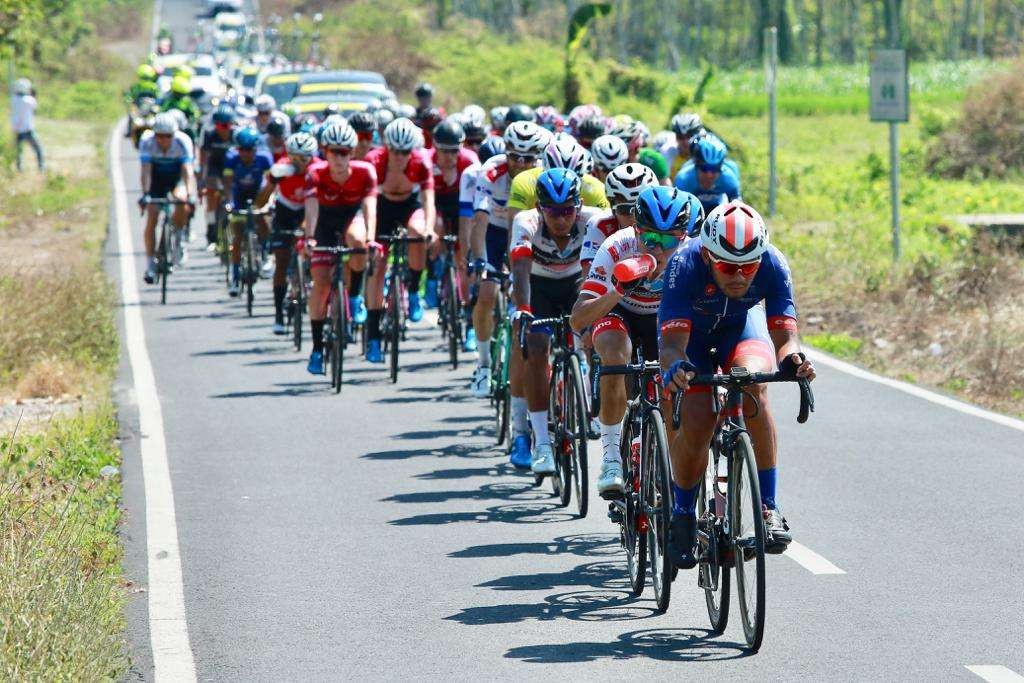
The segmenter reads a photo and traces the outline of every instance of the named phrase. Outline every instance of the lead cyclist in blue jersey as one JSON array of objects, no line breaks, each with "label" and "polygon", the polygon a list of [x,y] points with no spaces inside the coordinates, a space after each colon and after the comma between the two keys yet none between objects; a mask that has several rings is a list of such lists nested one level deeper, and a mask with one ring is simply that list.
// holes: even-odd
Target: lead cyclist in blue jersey
[{"label": "lead cyclist in blue jersey", "polygon": [[[708,450],[717,419],[710,406],[710,387],[688,387],[694,374],[714,372],[709,350],[716,348],[718,363],[724,370],[739,365],[753,372],[784,371],[813,380],[815,367],[801,354],[790,270],[782,253],[768,242],[768,234],[761,215],[743,202],[727,202],[714,210],[701,227],[698,239],[693,239],[671,258],[659,313],[661,361],[665,386],[671,391],[686,391],[681,410],[681,427],[671,445],[673,502],[669,554],[679,568],[692,568],[698,562],[694,551],[696,528],[695,509],[700,480],[707,466]],[[752,385],[745,403],[746,423],[754,448],[767,531],[766,552],[783,553],[792,539],[787,522],[776,505],[777,435],[765,385]]]},{"label": "lead cyclist in blue jersey", "polygon": [[740,182],[738,168],[732,160],[727,159],[728,150],[726,146],[718,137],[711,134],[705,134],[695,139],[691,144],[691,159],[685,163],[675,178],[674,183],[679,190],[698,196],[707,215],[725,201],[736,201],[741,199]]}]

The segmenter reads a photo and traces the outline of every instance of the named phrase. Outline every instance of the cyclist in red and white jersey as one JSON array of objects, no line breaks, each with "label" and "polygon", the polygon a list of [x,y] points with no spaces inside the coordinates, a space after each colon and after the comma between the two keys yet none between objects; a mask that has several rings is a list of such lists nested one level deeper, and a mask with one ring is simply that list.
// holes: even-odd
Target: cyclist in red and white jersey
[{"label": "cyclist in red and white jersey", "polygon": [[355,131],[357,136],[357,144],[353,152],[353,159],[358,160],[365,160],[366,156],[374,147],[374,136],[377,124],[375,115],[368,112],[356,112],[347,120]]}]

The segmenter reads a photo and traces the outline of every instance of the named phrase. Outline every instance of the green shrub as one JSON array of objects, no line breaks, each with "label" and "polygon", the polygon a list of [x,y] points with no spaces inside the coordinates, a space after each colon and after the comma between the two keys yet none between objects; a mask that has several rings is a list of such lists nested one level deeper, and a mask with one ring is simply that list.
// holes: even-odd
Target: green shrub
[{"label": "green shrub", "polygon": [[855,358],[863,345],[861,340],[842,333],[823,333],[819,334],[804,335],[804,340],[809,344],[840,358],[849,359]]}]

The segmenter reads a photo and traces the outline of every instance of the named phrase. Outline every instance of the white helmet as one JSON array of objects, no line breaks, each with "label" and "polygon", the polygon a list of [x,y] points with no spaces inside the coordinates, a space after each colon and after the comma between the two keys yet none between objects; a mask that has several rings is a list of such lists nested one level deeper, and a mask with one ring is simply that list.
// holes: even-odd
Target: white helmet
[{"label": "white helmet", "polygon": [[409,118],[401,117],[388,124],[384,131],[384,138],[385,146],[395,151],[411,151],[422,146],[422,136],[418,127]]},{"label": "white helmet", "polygon": [[342,121],[329,124],[322,129],[320,135],[320,143],[325,147],[341,147],[354,148],[358,142],[358,138],[356,132],[346,121]]},{"label": "white helmet", "polygon": [[736,200],[718,206],[708,215],[700,229],[700,242],[715,258],[732,263],[746,263],[758,260],[768,248],[769,236],[763,219],[756,210],[741,201]]},{"label": "white helmet", "polygon": [[611,170],[627,162],[629,153],[627,146],[620,138],[614,135],[607,134],[599,137],[593,141],[590,150],[596,166],[606,172]]},{"label": "white helmet", "polygon": [[154,134],[168,135],[172,135],[179,130],[178,121],[177,117],[170,111],[166,112],[162,112],[155,117],[152,127]]},{"label": "white helmet", "polygon": [[493,127],[499,130],[503,130],[505,123],[505,118],[510,107],[504,106],[495,106],[490,111],[490,119]]},{"label": "white helmet", "polygon": [[15,93],[19,95],[27,95],[31,94],[32,86],[31,81],[26,78],[20,78],[15,81],[14,86]]},{"label": "white helmet", "polygon": [[592,161],[588,162],[588,154],[586,149],[581,145],[569,133],[559,133],[554,135],[544,150],[543,163],[545,169],[558,168],[567,168],[572,170],[581,177],[587,173],[588,167],[592,167]]},{"label": "white helmet", "polygon": [[506,128],[503,136],[506,144],[506,152],[527,155],[537,155],[543,150],[549,139],[548,132],[531,121],[515,121]]},{"label": "white helmet", "polygon": [[651,168],[639,163],[627,163],[614,168],[605,179],[605,192],[609,202],[614,207],[621,204],[633,205],[643,190],[649,187],[658,186],[658,180]]},{"label": "white helmet", "polygon": [[411,120],[416,117],[416,108],[409,104],[400,104],[395,113],[397,118],[407,118]]},{"label": "white helmet", "polygon": [[474,104],[470,104],[465,107],[462,112],[465,121],[474,123],[481,127],[484,126],[486,118],[486,112],[481,106]]},{"label": "white helmet", "polygon": [[261,114],[272,112],[276,107],[276,101],[270,94],[261,94],[255,98],[254,104],[257,112]]},{"label": "white helmet", "polygon": [[699,131],[702,126],[702,122],[700,116],[695,113],[683,113],[672,116],[670,126],[674,134],[680,136],[689,137]]},{"label": "white helmet", "polygon": [[316,139],[311,135],[305,132],[296,132],[287,138],[285,144],[287,153],[299,156],[311,157],[317,152],[318,146]]},{"label": "white helmet", "polygon": [[661,130],[655,135],[651,141],[651,146],[657,151],[661,152],[666,148],[675,144],[675,136],[673,132],[668,130]]},{"label": "white helmet", "polygon": [[383,129],[394,120],[394,113],[388,109],[383,108],[375,112],[376,124],[378,129]]}]

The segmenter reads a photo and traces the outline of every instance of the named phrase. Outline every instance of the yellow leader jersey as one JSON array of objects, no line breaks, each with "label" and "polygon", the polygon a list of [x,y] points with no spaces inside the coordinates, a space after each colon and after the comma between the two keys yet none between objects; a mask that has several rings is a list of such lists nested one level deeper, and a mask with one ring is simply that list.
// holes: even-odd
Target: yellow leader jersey
[{"label": "yellow leader jersey", "polygon": [[[507,206],[511,209],[527,210],[536,208],[537,202],[537,193],[536,186],[539,175],[545,170],[541,166],[521,172],[515,176],[511,184]],[[581,197],[583,205],[603,209],[609,209],[610,205],[605,195],[604,184],[592,175],[588,174],[583,177],[581,187]]]}]

